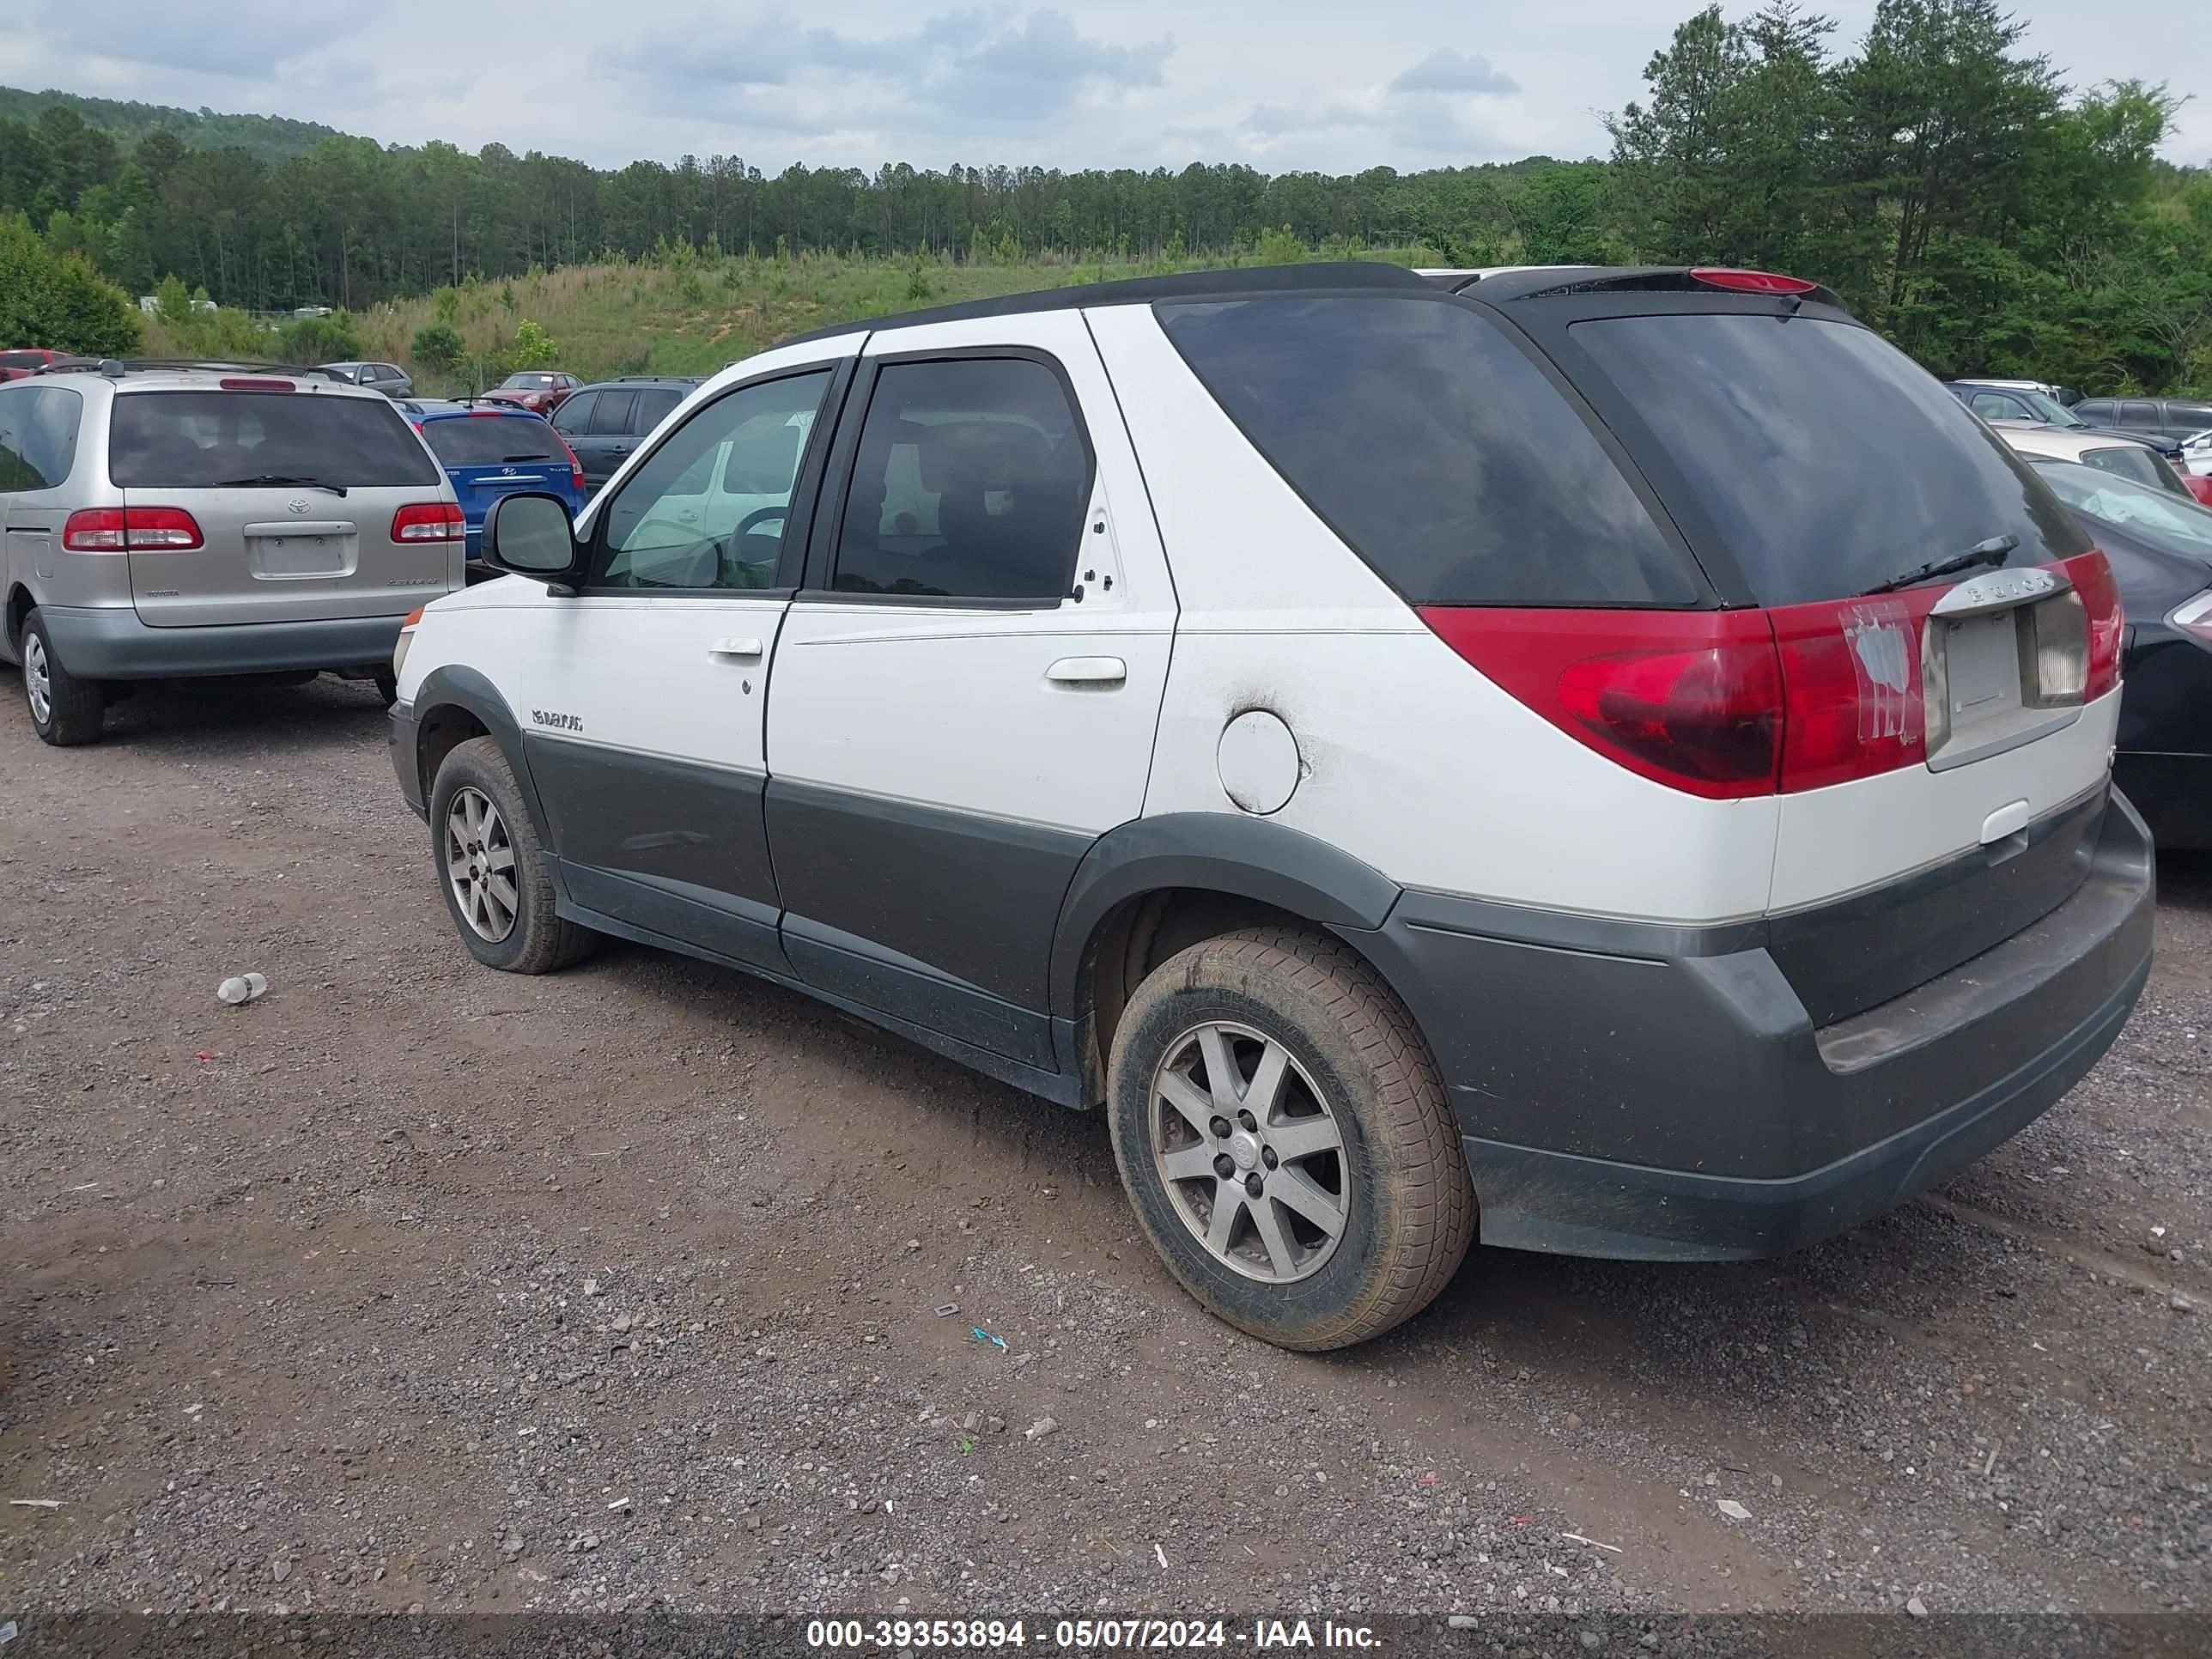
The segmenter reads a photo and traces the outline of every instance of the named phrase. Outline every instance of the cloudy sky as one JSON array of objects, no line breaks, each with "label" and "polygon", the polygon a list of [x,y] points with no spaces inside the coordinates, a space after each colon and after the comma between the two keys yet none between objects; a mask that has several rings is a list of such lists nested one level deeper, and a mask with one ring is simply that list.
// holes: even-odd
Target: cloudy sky
[{"label": "cloudy sky", "polygon": [[[1142,167],[1240,159],[1267,170],[1425,166],[1602,152],[1601,114],[1638,95],[1642,67],[1697,0],[1066,0],[998,6],[949,0],[0,0],[0,83],[313,119],[396,143],[441,137],[471,149],[493,141],[614,165],[635,158],[734,153],[772,173],[787,165],[1023,163]],[[2212,35],[2167,0],[2015,0],[2032,40],[2076,86],[2127,77],[2166,80],[2177,93],[2212,92]],[[2212,162],[2212,98],[2189,104],[2167,153],[2179,161]],[[1842,42],[1854,42],[1875,0],[1831,0]]]}]

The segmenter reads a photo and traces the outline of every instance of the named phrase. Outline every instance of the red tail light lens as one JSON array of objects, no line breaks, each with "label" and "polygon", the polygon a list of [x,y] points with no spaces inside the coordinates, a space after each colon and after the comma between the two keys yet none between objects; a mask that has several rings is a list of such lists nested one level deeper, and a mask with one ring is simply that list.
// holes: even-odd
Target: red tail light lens
[{"label": "red tail light lens", "polygon": [[453,503],[414,503],[398,509],[392,525],[391,539],[397,543],[441,542],[464,540],[465,534],[465,519],[460,508]]},{"label": "red tail light lens", "polygon": [[572,447],[556,433],[556,441],[561,442],[563,452],[567,456],[570,465],[572,487],[580,495],[585,493],[586,487],[585,475],[579,459],[575,455]]},{"label": "red tail light lens", "polygon": [[2100,549],[2062,562],[2056,567],[2070,579],[2086,611],[2088,631],[2088,665],[2084,701],[2094,701],[2114,690],[2119,683],[2125,621],[2122,601],[2107,559]]},{"label": "red tail light lens", "polygon": [[[1765,611],[1633,611],[1425,607],[1419,614],[1442,640],[1502,689],[1569,734],[1646,778],[1712,799],[1814,790],[1923,763],[1930,738],[1923,650],[1931,611],[1950,588],[1938,584],[1881,596],[1823,601]],[[2074,588],[2043,604],[2079,605],[2087,629],[2087,679],[2046,686],[2051,668],[2037,652],[2037,684],[2023,692],[2051,706],[2097,699],[2118,685],[2124,621],[2118,592],[2104,555],[2095,551],[2057,564]],[[2075,623],[2069,655],[2079,674],[2081,623]]]},{"label": "red tail light lens", "polygon": [[1735,268],[1695,268],[1689,272],[1692,279],[1710,286],[1729,290],[1771,295],[1800,295],[1814,291],[1820,284],[1808,280],[1784,275]]},{"label": "red tail light lens", "polygon": [[264,392],[291,392],[296,389],[293,382],[285,380],[255,378],[229,377],[220,380],[219,386],[222,390]]},{"label": "red tail light lens", "polygon": [[1445,642],[1504,690],[1563,730],[1644,777],[1710,799],[1734,799],[1775,793],[1783,730],[1783,696],[1778,660],[1765,614],[1759,611],[1624,611],[1435,607],[1419,613]]},{"label": "red tail light lens", "polygon": [[71,514],[64,526],[63,544],[66,550],[89,552],[116,551],[191,550],[204,545],[196,519],[182,509],[158,507],[80,510]]}]

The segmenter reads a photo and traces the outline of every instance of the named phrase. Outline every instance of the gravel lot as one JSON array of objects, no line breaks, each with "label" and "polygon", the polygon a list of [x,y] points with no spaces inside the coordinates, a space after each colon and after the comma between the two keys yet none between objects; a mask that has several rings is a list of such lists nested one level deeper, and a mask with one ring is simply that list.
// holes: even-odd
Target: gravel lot
[{"label": "gravel lot", "polygon": [[[2212,866],[2168,864],[2153,987],[2121,1044],[2083,1086],[2026,1133],[1935,1195],[1837,1242],[1778,1262],[1701,1268],[1589,1263],[1480,1251],[1429,1316],[1348,1355],[1292,1357],[1224,1330],[1188,1304],[1133,1231],[1101,1122],[1060,1112],[739,975],[620,945],[567,975],[521,981],[476,968],[453,939],[431,884],[426,834],[397,797],[374,696],[360,686],[149,688],[88,750],[43,750],[10,674],[0,678],[0,766],[9,781],[0,891],[0,1605],[57,1607],[505,1610],[665,1607],[843,1612],[1607,1609],[2143,1610],[2212,1607]],[[216,982],[250,969],[268,975],[265,1000],[225,1007]]]}]

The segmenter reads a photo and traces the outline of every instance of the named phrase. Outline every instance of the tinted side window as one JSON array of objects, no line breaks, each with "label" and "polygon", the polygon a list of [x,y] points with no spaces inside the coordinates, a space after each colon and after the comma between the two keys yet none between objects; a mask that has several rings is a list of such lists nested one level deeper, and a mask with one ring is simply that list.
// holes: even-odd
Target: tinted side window
[{"label": "tinted side window", "polygon": [[2166,425],[2198,430],[2212,428],[2212,404],[2189,401],[2168,401],[2165,406]]},{"label": "tinted side window", "polygon": [[572,436],[581,434],[586,430],[599,395],[593,391],[578,393],[564,402],[551,417],[553,425],[562,434]]},{"label": "tinted side window", "polygon": [[627,435],[632,434],[631,416],[635,401],[635,393],[629,392],[604,391],[598,394],[589,431],[592,435]]},{"label": "tinted side window", "polygon": [[0,492],[39,490],[58,487],[66,481],[73,466],[82,407],[82,394],[66,388],[48,386],[0,392]]},{"label": "tinted side window", "polygon": [[600,568],[594,586],[643,589],[757,589],[775,587],[794,484],[830,374],[823,371],[742,387],[702,408],[644,460],[605,510]]},{"label": "tinted side window", "polygon": [[893,363],[880,370],[859,443],[831,584],[849,592],[1056,603],[1069,591],[1093,474],[1087,438],[1058,374],[1038,361],[1006,358]]},{"label": "tinted side window", "polygon": [[2160,425],[2160,416],[2156,404],[2145,401],[2127,401],[2120,405],[2119,423],[2124,425],[2148,427]]},{"label": "tinted side window", "polygon": [[1696,583],[1621,471],[1559,391],[1488,319],[1449,301],[1364,296],[1162,305],[1157,313],[1169,336],[1200,380],[1258,450],[1352,550],[1412,604],[1694,603]]},{"label": "tinted side window", "polygon": [[633,420],[635,430],[641,435],[649,434],[674,410],[681,400],[682,393],[673,389],[654,389],[639,392]]},{"label": "tinted side window", "polygon": [[2112,401],[2103,399],[2089,399],[2081,401],[2074,406],[2074,413],[2085,422],[2090,424],[2114,424],[2117,417],[2117,406]]}]

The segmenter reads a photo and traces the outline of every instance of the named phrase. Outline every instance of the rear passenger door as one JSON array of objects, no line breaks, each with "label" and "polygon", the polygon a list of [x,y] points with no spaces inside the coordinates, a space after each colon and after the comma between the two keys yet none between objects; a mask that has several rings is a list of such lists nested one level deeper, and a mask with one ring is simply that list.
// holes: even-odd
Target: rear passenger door
[{"label": "rear passenger door", "polygon": [[799,975],[822,990],[1044,1072],[1056,1066],[1046,994],[1050,942],[1070,876],[1100,834],[1140,815],[1175,621],[1174,598],[1134,458],[1085,319],[1074,311],[888,330],[871,337],[842,421],[802,591],[785,622],[769,710],[768,825],[783,902],[785,951]]},{"label": "rear passenger door", "polygon": [[[21,586],[43,600],[51,600],[44,579],[51,577],[69,508],[67,483],[73,470],[83,409],[82,394],[64,386],[22,381],[0,387],[0,595]],[[15,661],[15,647],[0,635],[0,653]]]},{"label": "rear passenger door", "polygon": [[[520,671],[524,742],[571,896],[590,910],[636,932],[781,971],[777,897],[762,816],[763,717],[781,622],[800,569],[811,494],[821,466],[821,417],[850,368],[803,347],[695,410],[617,489],[588,507],[582,524],[592,565],[582,596],[550,605]],[[724,488],[738,456],[743,491]]]}]

